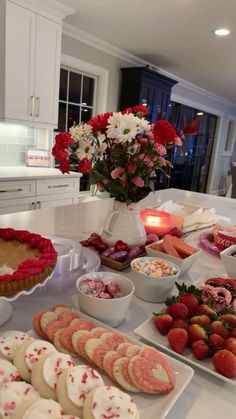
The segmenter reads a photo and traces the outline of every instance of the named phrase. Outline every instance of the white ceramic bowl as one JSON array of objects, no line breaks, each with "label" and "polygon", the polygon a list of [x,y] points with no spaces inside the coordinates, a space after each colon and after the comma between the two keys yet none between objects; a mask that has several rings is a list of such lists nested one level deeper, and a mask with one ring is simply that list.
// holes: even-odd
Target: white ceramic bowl
[{"label": "white ceramic bowl", "polygon": [[[126,316],[134,291],[134,286],[132,282],[126,277],[122,275],[116,273],[110,272],[92,272],[94,273],[85,274],[81,276],[77,279],[76,286],[77,290],[78,304],[81,311],[107,324],[112,327],[115,327],[122,323]],[[116,282],[120,289],[123,296],[119,298],[111,299],[101,299],[87,295],[81,291],[80,286],[81,281],[88,278],[95,280],[107,280],[109,279]]]},{"label": "white ceramic bowl", "polygon": [[[164,302],[167,298],[171,296],[175,285],[175,281],[179,278],[180,271],[179,267],[174,263],[164,258],[150,257],[143,257],[134,259],[131,263],[131,278],[135,286],[135,295],[141,299],[150,302],[154,302],[159,303]],[[134,263],[144,259],[149,260],[155,260],[159,259],[164,260],[168,263],[169,266],[177,268],[177,274],[171,276],[161,277],[151,277],[143,273],[138,272],[134,268]]]},{"label": "white ceramic bowl", "polygon": [[232,256],[233,253],[236,253],[236,245],[232,245],[221,252],[220,255],[221,259],[227,274],[230,278],[236,278],[236,256]]},{"label": "white ceramic bowl", "polygon": [[[180,271],[180,276],[181,276],[188,272],[194,263],[198,258],[202,252],[202,249],[198,248],[194,246],[197,250],[194,254],[184,259],[169,255],[163,252],[161,252],[152,248],[152,244],[145,246],[145,249],[148,256],[160,258],[165,259],[171,261],[177,265],[179,267]],[[161,243],[164,241],[162,240],[161,240],[156,243]]]}]

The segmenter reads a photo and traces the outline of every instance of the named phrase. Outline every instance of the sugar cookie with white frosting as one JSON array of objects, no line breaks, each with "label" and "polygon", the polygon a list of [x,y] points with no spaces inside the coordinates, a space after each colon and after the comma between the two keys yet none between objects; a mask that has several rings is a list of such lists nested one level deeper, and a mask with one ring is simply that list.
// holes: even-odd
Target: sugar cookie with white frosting
[{"label": "sugar cookie with white frosting", "polygon": [[12,414],[12,419],[46,419],[50,418],[52,419],[56,416],[63,414],[60,404],[53,400],[48,400],[40,398],[35,400],[25,400],[21,403],[18,406],[15,410],[13,416]]},{"label": "sugar cookie with white frosting", "polygon": [[52,399],[56,400],[56,388],[58,379],[63,370],[72,366],[75,366],[75,362],[70,355],[56,352],[43,355],[33,366],[31,376],[31,382],[34,387],[39,393],[41,397],[48,399]]},{"label": "sugar cookie with white frosting", "polygon": [[3,332],[0,336],[0,359],[5,359],[11,361],[13,360],[16,351],[19,346],[20,346],[26,341],[33,338],[31,338],[25,333],[18,331],[13,330],[11,331],[7,331]]},{"label": "sugar cookie with white frosting", "polygon": [[86,395],[89,391],[98,386],[104,385],[103,380],[97,371],[95,371],[92,367],[85,365],[78,365],[78,366],[69,368],[63,371],[58,379],[56,391],[58,400],[62,407],[65,413],[73,415],[82,416],[83,406]]},{"label": "sugar cookie with white frosting", "polygon": [[16,367],[10,362],[4,359],[0,359],[0,385],[1,385],[8,382],[15,381],[19,381],[20,379],[20,377]]},{"label": "sugar cookie with white frosting", "polygon": [[39,395],[33,387],[29,384],[25,382],[10,382],[1,386],[0,395],[0,419],[7,419],[11,418],[15,410],[23,400],[35,399],[39,398]]},{"label": "sugar cookie with white frosting", "polygon": [[38,361],[42,355],[46,353],[57,352],[54,346],[50,343],[46,341],[37,339],[32,339],[34,340],[27,341],[20,346],[16,352],[14,358],[13,362],[17,369],[22,379],[26,381],[30,382],[31,376],[31,371],[34,363]]},{"label": "sugar cookie with white frosting", "polygon": [[113,386],[101,386],[94,389],[87,394],[84,405],[83,412],[83,418],[87,419],[114,418],[118,417],[124,419],[139,419],[140,417],[137,407],[130,396],[117,388]]}]

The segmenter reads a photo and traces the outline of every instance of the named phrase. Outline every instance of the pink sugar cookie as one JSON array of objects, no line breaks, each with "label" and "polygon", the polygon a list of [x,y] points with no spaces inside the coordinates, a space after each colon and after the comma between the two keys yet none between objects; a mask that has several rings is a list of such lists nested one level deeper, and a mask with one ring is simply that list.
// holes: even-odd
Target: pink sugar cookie
[{"label": "pink sugar cookie", "polygon": [[92,329],[91,328],[91,332],[93,336],[93,337],[100,338],[101,335],[107,331],[105,328],[101,327],[96,327]]},{"label": "pink sugar cookie", "polygon": [[142,346],[138,345],[131,345],[129,346],[128,346],[125,352],[125,356],[128,358],[132,358],[134,356],[139,354],[142,349]]},{"label": "pink sugar cookie", "polygon": [[103,362],[103,369],[109,377],[113,380],[114,380],[113,369],[113,365],[115,361],[121,357],[116,351],[109,351],[104,355]]},{"label": "pink sugar cookie", "polygon": [[110,347],[110,350],[116,350],[116,349],[120,344],[125,342],[126,341],[125,337],[121,334],[116,332],[112,333],[108,332],[101,335],[100,339]]},{"label": "pink sugar cookie", "polygon": [[120,355],[125,356],[126,356],[126,351],[128,347],[132,345],[133,344],[127,343],[129,342],[125,342],[120,344],[119,344],[116,349],[116,350]]},{"label": "pink sugar cookie", "polygon": [[89,361],[91,361],[89,357],[87,355],[85,351],[85,345],[87,341],[88,340],[92,338],[93,336],[90,331],[84,330],[80,330],[75,332],[74,333],[72,336],[72,344],[74,349],[78,355],[85,359]]},{"label": "pink sugar cookie", "polygon": [[100,368],[102,371],[103,369],[103,360],[105,355],[110,349],[110,348],[106,343],[102,343],[97,347],[95,348],[92,360],[93,360],[94,364]]},{"label": "pink sugar cookie", "polygon": [[121,357],[114,362],[113,367],[113,373],[115,381],[123,388],[128,391],[135,392],[140,392],[141,390],[135,385],[130,377],[128,370],[129,363],[129,359],[125,357]]},{"label": "pink sugar cookie", "polygon": [[153,348],[147,347],[142,350],[140,354],[135,356],[129,360],[128,372],[131,379],[134,384],[139,388],[144,391],[148,393],[165,394],[170,392],[174,387],[174,373],[171,367],[165,357],[159,352]]},{"label": "pink sugar cookie", "polygon": [[74,319],[68,326],[61,330],[59,337],[60,343],[65,349],[71,353],[77,354],[72,344],[72,336],[74,333],[74,332],[78,330],[78,322],[80,322],[80,320],[78,319]]},{"label": "pink sugar cookie", "polygon": [[33,326],[36,332],[40,337],[48,339],[47,338],[47,336],[43,331],[40,324],[41,316],[46,312],[44,311],[37,311],[39,312],[35,313],[33,320]]},{"label": "pink sugar cookie", "polygon": [[78,323],[77,324],[77,330],[86,330],[90,331],[91,330],[96,326],[95,323],[92,322],[88,320],[84,319],[79,319]]}]

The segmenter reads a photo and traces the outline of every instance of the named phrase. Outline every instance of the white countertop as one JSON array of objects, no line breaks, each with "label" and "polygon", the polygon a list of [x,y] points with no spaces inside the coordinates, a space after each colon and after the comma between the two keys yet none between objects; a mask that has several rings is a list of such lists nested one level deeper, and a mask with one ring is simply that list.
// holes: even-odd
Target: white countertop
[{"label": "white countertop", "polygon": [[[0,226],[28,229],[43,234],[53,234],[81,239],[86,238],[93,231],[99,232],[106,215],[113,205],[113,199],[104,199],[98,201],[69,206],[60,207],[43,210],[24,212],[0,216]],[[196,368],[195,373],[192,380],[165,419],[223,419],[235,419],[236,400],[234,387]],[[73,301],[70,293],[54,293],[42,290],[34,293],[29,297],[23,296],[13,303],[14,312],[11,320],[0,328],[0,330],[17,328],[25,331],[32,328],[32,315],[37,311],[48,307],[56,302],[68,304],[73,306]],[[217,214],[231,217],[232,222],[236,223],[236,200],[232,199],[200,194],[172,189],[159,191],[150,195],[142,203],[142,207],[161,203],[171,199],[184,202],[188,202],[207,207],[215,207]],[[126,319],[118,329],[129,334],[147,318],[151,315],[153,311],[157,312],[161,310],[162,304],[147,303],[134,296]],[[183,278],[193,283],[204,276],[221,275],[225,273],[223,266],[219,258],[203,252],[201,262],[197,261],[189,273]],[[199,232],[192,235],[192,243],[196,242]],[[124,274],[129,276],[131,270],[127,269]]]},{"label": "white countertop", "polygon": [[20,166],[0,166],[0,181],[19,180],[36,179],[47,178],[70,177],[70,178],[77,177],[83,176],[77,172],[72,172],[68,174],[63,175],[59,169],[53,168],[30,167]]}]

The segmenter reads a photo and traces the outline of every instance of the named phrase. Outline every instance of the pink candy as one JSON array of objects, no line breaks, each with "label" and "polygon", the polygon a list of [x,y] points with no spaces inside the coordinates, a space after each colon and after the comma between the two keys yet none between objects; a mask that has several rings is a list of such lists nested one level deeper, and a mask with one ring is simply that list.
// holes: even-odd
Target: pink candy
[{"label": "pink candy", "polygon": [[87,295],[104,299],[109,299],[118,298],[120,293],[120,289],[118,285],[117,285],[115,281],[109,281],[95,280],[88,278],[81,282],[80,287],[81,291]]}]

